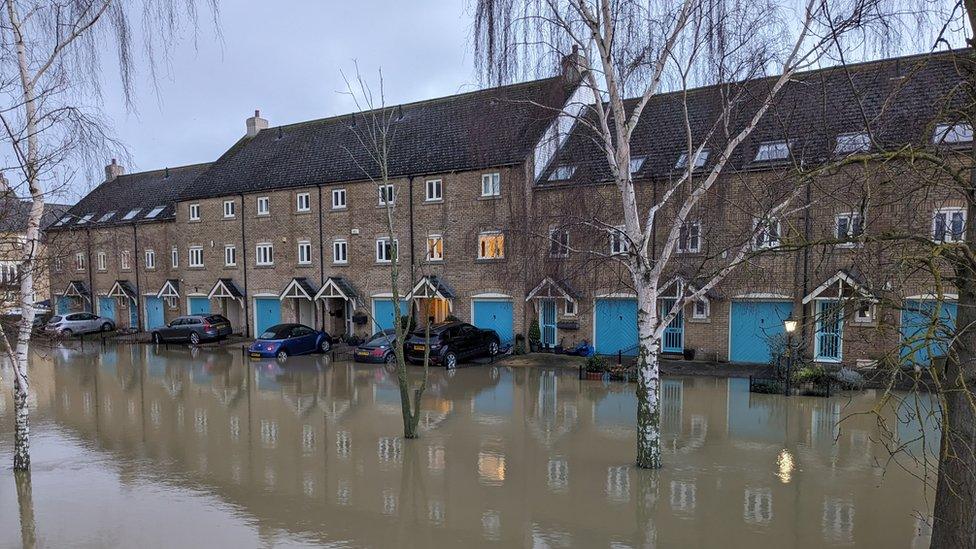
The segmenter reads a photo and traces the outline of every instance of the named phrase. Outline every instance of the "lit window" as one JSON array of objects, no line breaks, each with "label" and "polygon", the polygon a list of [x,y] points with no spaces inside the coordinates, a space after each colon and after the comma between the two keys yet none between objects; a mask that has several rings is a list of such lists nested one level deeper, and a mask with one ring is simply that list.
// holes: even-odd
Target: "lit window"
[{"label": "lit window", "polygon": [[569,299],[565,299],[565,306],[564,311],[566,316],[575,316],[577,313],[577,304],[575,300]]},{"label": "lit window", "polygon": [[568,180],[572,177],[575,172],[575,166],[567,166],[563,165],[555,168],[551,173],[549,179],[551,181],[561,181]]},{"label": "lit window", "polygon": [[940,124],[936,126],[933,137],[933,143],[938,144],[944,144],[967,143],[973,141],[973,129],[970,123],[957,123],[955,124]]},{"label": "lit window", "polygon": [[105,222],[109,220],[114,216],[116,212],[115,211],[111,211],[106,213],[97,221],[100,223]]},{"label": "lit window", "polygon": [[154,250],[148,248],[145,252],[145,265],[146,269],[156,269],[156,259]]},{"label": "lit window", "polygon": [[191,246],[188,250],[188,263],[189,267],[194,268],[204,267],[203,248],[200,246]]},{"label": "lit window", "polygon": [[84,253],[78,252],[75,256],[75,264],[76,270],[80,271],[86,269],[86,261]]},{"label": "lit window", "polygon": [[158,207],[154,207],[151,211],[147,213],[145,217],[149,219],[157,217],[165,208],[165,206],[156,206]]},{"label": "lit window", "polygon": [[347,203],[346,200],[346,189],[332,189],[332,209],[341,209],[346,208]]},{"label": "lit window", "polygon": [[131,220],[142,210],[137,208],[138,209],[133,209],[126,213],[126,215],[121,219],[126,220]]},{"label": "lit window", "polygon": [[761,143],[757,151],[754,161],[759,162],[782,160],[788,158],[790,151],[790,145],[788,141],[770,141]]},{"label": "lit window", "polygon": [[333,263],[340,264],[344,264],[348,263],[348,257],[347,253],[348,249],[348,245],[346,240],[335,240],[333,243]]},{"label": "lit window", "polygon": [[427,237],[427,253],[426,257],[427,261],[442,261],[444,258],[444,246],[443,239],[441,235],[432,234]]},{"label": "lit window", "polygon": [[630,161],[629,166],[629,170],[631,175],[633,175],[640,171],[645,161],[645,157],[633,157]]},{"label": "lit window", "polygon": [[867,301],[862,301],[857,304],[854,317],[854,321],[860,323],[872,323],[874,319],[875,315],[874,311],[875,307],[874,303]]},{"label": "lit window", "polygon": [[690,221],[682,224],[679,229],[679,233],[677,251],[680,253],[696,253],[700,251],[701,237],[701,224],[697,221]]},{"label": "lit window", "polygon": [[478,259],[500,259],[504,258],[504,234],[500,232],[488,232],[479,234],[479,242]]},{"label": "lit window", "polygon": [[[695,170],[703,168],[707,161],[710,153],[710,149],[702,149],[695,158],[694,167]],[[687,152],[683,152],[678,159],[675,166],[676,169],[685,169],[688,165],[688,158],[689,156]]]},{"label": "lit window", "polygon": [[693,306],[693,319],[703,320],[708,318],[710,310],[709,302],[707,299],[699,298],[694,301]]},{"label": "lit window", "polygon": [[481,195],[484,197],[493,196],[500,196],[500,173],[482,174],[482,191]]},{"label": "lit window", "polygon": [[223,214],[224,218],[232,218],[236,216],[236,202],[233,200],[226,200],[223,204]]},{"label": "lit window", "polygon": [[835,220],[835,237],[840,243],[836,244],[841,247],[849,247],[855,244],[849,241],[859,238],[863,235],[863,219],[860,213],[854,212],[836,215]]},{"label": "lit window", "polygon": [[754,224],[754,230],[755,230],[753,243],[755,249],[768,249],[778,247],[780,243],[781,225],[778,220],[770,220],[756,220]]},{"label": "lit window", "polygon": [[617,227],[609,231],[610,251],[611,255],[615,255],[626,254],[629,250],[629,243],[623,227]]},{"label": "lit window", "polygon": [[438,179],[426,181],[426,193],[425,200],[429,202],[432,201],[439,201],[443,199],[442,188],[442,180]]},{"label": "lit window", "polygon": [[312,263],[311,256],[311,245],[310,241],[306,240],[298,241],[298,263],[302,265],[308,265]]},{"label": "lit window", "polygon": [[391,183],[386,185],[381,185],[378,187],[379,205],[383,206],[388,205],[392,205],[395,200],[395,192],[394,187]]},{"label": "lit window", "polygon": [[107,268],[107,260],[105,252],[98,252],[96,255],[96,269],[99,271],[105,271]]},{"label": "lit window", "polygon": [[269,243],[258,243],[256,246],[256,265],[261,266],[269,266],[274,264],[274,259],[273,244]]},{"label": "lit window", "polygon": [[937,242],[944,242],[948,243],[964,241],[965,235],[966,211],[962,208],[943,208],[935,211],[933,215],[933,239]]},{"label": "lit window", "polygon": [[842,134],[837,136],[836,141],[835,154],[842,154],[859,152],[863,152],[870,149],[871,143],[869,134],[864,132]]},{"label": "lit window", "polygon": [[310,193],[298,193],[296,196],[296,210],[299,212],[308,212],[311,210],[310,203]]},{"label": "lit window", "polygon": [[257,197],[257,215],[261,216],[265,216],[270,214],[270,202],[269,197]]},{"label": "lit window", "polygon": [[177,247],[173,247],[171,250],[171,266],[174,270],[179,267],[179,251]]},{"label": "lit window", "polygon": [[551,229],[549,235],[549,256],[555,258],[565,258],[569,256],[569,232],[563,229]]},{"label": "lit window", "polygon": [[92,220],[94,216],[94,214],[89,213],[91,214],[87,214],[80,219],[80,220],[76,223],[80,225],[85,224]]},{"label": "lit window", "polygon": [[397,256],[398,241],[387,238],[380,238],[376,240],[376,261],[380,263],[391,263]]},{"label": "lit window", "polygon": [[189,221],[196,221],[200,220],[200,204],[190,204],[188,208],[189,216]]},{"label": "lit window", "polygon": [[233,267],[237,265],[236,256],[236,245],[225,245],[224,249],[225,261],[225,267]]}]

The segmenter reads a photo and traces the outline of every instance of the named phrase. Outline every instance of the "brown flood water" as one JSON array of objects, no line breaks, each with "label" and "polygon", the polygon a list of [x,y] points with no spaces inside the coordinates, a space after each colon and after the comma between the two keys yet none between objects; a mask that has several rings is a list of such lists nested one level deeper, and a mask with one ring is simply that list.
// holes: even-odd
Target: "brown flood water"
[{"label": "brown flood water", "polygon": [[[921,519],[932,509],[921,482],[897,466],[879,467],[885,456],[874,417],[839,418],[870,408],[877,397],[872,391],[827,399],[749,394],[745,379],[669,378],[663,382],[664,469],[656,472],[634,469],[634,386],[577,380],[575,372],[476,366],[449,374],[435,369],[424,405],[422,438],[403,441],[395,379],[380,366],[333,363],[325,357],[292,359],[282,368],[272,362],[250,362],[231,351],[156,350],[140,345],[85,351],[61,349],[33,361],[33,465],[31,493],[19,495],[10,467],[13,413],[9,370],[4,366],[0,404],[0,546],[16,547],[34,538],[40,547],[234,547],[324,545],[338,547],[723,547],[927,547],[927,531]],[[917,425],[891,422],[906,439],[918,437]]]}]

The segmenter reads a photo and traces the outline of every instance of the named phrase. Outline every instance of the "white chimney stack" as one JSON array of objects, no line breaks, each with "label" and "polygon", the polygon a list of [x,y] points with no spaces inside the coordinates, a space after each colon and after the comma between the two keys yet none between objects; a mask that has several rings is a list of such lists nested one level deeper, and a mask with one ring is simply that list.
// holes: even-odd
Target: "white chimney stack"
[{"label": "white chimney stack", "polygon": [[106,181],[111,181],[115,180],[118,176],[123,175],[125,171],[124,167],[118,164],[116,159],[112,158],[110,164],[105,167],[105,173]]},{"label": "white chimney stack", "polygon": [[246,119],[246,137],[253,137],[257,135],[259,131],[269,128],[268,120],[260,117],[260,111],[255,109],[254,116]]}]

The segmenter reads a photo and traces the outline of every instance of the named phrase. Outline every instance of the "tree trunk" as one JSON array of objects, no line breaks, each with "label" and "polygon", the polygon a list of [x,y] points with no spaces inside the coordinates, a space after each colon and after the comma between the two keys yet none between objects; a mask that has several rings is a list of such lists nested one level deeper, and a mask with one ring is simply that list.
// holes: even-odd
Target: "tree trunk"
[{"label": "tree trunk", "polygon": [[637,284],[638,325],[638,337],[639,341],[637,365],[638,380],[637,399],[637,466],[641,468],[656,469],[662,467],[660,440],[660,378],[659,363],[660,341],[654,336],[657,325],[657,316],[656,292],[650,284]]},{"label": "tree trunk", "polygon": [[29,443],[29,419],[27,399],[28,393],[28,386],[26,376],[21,375],[20,369],[27,366],[18,364],[14,366],[14,390],[15,425],[13,466],[14,470],[28,470],[30,466]]},{"label": "tree trunk", "polygon": [[32,493],[31,475],[29,471],[14,471],[20,518],[22,541],[22,546],[26,549],[33,549],[36,545],[36,531]]}]

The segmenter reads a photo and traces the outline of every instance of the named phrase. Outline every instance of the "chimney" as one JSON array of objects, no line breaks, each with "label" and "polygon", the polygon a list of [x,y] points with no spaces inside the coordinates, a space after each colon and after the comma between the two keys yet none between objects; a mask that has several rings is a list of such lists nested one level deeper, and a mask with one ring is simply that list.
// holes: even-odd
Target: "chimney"
[{"label": "chimney", "polygon": [[257,135],[259,131],[269,128],[269,122],[265,119],[260,117],[260,111],[255,109],[254,116],[246,119],[246,137],[253,137]]},{"label": "chimney", "polygon": [[10,194],[13,194],[13,190],[10,185],[3,172],[0,172],[0,198],[3,198]]},{"label": "chimney", "polygon": [[124,167],[118,164],[116,159],[112,158],[110,164],[105,167],[105,173],[106,181],[111,181],[115,180],[118,176],[123,175],[125,171]]},{"label": "chimney", "polygon": [[561,73],[566,84],[574,85],[579,82],[585,69],[585,60],[579,52],[577,44],[572,46],[572,53],[563,57],[560,63]]}]

